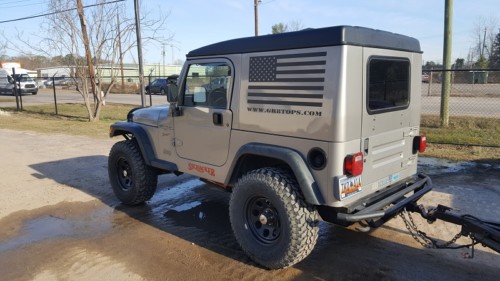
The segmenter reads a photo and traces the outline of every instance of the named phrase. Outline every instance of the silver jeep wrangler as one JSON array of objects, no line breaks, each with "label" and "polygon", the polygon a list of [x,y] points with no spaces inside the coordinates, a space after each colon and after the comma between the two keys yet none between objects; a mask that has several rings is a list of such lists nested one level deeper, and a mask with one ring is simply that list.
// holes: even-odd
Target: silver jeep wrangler
[{"label": "silver jeep wrangler", "polygon": [[244,251],[256,262],[270,269],[287,267],[301,261],[312,251],[318,237],[318,220],[322,220],[345,226],[360,222],[376,228],[393,217],[407,205],[415,202],[431,189],[431,181],[426,175],[417,175],[417,155],[426,149],[426,137],[419,135],[421,70],[421,52],[418,40],[402,35],[360,27],[338,26],[265,36],[242,38],[213,44],[191,51],[180,75],[176,89],[168,93],[169,105],[131,110],[126,121],[111,125],[110,136],[123,135],[126,140],[116,143],[111,150],[108,165],[110,181],[115,194],[125,204],[133,205],[145,202],[155,194],[158,175],[162,173],[191,174],[220,186],[231,192],[229,211],[233,233]]}]

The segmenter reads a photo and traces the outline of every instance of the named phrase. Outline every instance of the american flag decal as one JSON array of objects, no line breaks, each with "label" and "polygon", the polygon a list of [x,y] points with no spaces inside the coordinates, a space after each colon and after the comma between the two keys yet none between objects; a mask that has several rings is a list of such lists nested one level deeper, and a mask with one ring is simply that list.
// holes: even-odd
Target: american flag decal
[{"label": "american flag decal", "polygon": [[313,52],[311,53],[304,53],[284,55],[250,57],[249,70],[249,79],[247,100],[247,104],[273,105],[318,107],[322,107],[326,64],[326,52]]}]

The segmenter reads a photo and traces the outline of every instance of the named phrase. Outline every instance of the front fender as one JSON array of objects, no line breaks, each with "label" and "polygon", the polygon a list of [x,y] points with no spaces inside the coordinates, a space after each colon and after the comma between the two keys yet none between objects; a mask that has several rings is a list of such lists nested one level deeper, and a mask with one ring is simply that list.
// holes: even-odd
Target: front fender
[{"label": "front fender", "polygon": [[121,135],[125,136],[126,135],[133,135],[136,139],[139,145],[142,154],[146,164],[151,165],[153,160],[156,158],[153,149],[150,139],[144,128],[140,125],[132,122],[118,122],[111,125],[110,128],[110,134],[109,132],[110,137]]}]

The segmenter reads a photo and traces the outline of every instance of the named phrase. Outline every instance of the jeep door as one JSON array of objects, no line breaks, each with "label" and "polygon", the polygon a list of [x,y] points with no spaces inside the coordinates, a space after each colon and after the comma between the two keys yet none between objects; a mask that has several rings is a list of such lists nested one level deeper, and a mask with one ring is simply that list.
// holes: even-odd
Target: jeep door
[{"label": "jeep door", "polygon": [[[233,66],[227,59],[210,59],[208,60],[190,61],[185,70],[182,84],[180,88],[179,115],[174,117],[175,137],[175,145],[178,156],[182,158],[217,166],[221,166],[226,162],[228,154],[232,120],[232,113],[229,109],[229,103],[231,95]],[[214,81],[220,81],[222,77],[225,82],[214,87]]]},{"label": "jeep door", "polygon": [[388,50],[364,48],[363,55],[363,72],[365,79],[363,89],[363,110],[361,148],[364,154],[363,185],[371,185],[373,192],[405,178],[408,173],[403,171],[412,155],[411,100],[412,85],[411,81],[413,57],[411,53]]}]

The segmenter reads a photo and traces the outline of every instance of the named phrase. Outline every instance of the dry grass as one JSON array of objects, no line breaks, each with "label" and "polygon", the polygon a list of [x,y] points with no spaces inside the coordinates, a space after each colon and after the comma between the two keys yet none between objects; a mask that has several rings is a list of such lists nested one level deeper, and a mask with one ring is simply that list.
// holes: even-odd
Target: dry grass
[{"label": "dry grass", "polygon": [[[126,120],[127,112],[135,106],[131,105],[108,104],[103,108],[100,122],[88,122],[86,110],[82,104],[60,104],[58,107],[59,115],[55,115],[53,105],[46,105],[25,107],[25,112],[16,112],[14,108],[0,108],[0,128],[19,130],[27,130],[48,133],[56,133],[76,135],[81,135],[98,138],[107,138],[110,125],[118,121]],[[429,142],[473,143],[478,144],[500,146],[500,123],[498,119],[478,118],[450,118],[450,127],[445,129],[439,127],[439,118],[432,116],[422,116],[421,132],[427,134]],[[451,145],[434,144],[430,143],[424,156],[444,158],[452,160],[489,160],[500,161],[500,148],[493,148],[473,146]]]},{"label": "dry grass", "polygon": [[473,146],[448,145],[438,144],[428,144],[427,148],[425,153],[421,154],[423,156],[430,157],[434,157],[447,159],[455,161],[472,161],[483,160],[481,161],[500,163],[500,148],[496,148]]},{"label": "dry grass", "polygon": [[422,116],[421,123],[421,132],[426,134],[429,142],[463,144],[470,144],[490,146],[500,146],[500,120],[496,118],[457,117],[451,117],[449,121],[449,128],[440,128],[440,121],[438,116]]},{"label": "dry grass", "polygon": [[[455,117],[450,118],[448,128],[440,128],[440,121],[438,116],[422,116],[421,123],[421,132],[427,135],[427,139],[430,143],[426,152],[422,155],[433,157],[444,158],[452,160],[478,160],[482,159],[500,161],[500,120],[493,118]],[[437,143],[474,144],[477,146],[462,145],[432,144],[432,142]],[[496,147],[482,147],[477,145],[490,146],[498,146]]]},{"label": "dry grass", "polygon": [[57,133],[75,135],[80,135],[99,138],[105,138],[109,137],[109,126],[115,122],[125,120],[128,111],[135,106],[129,105],[109,104],[104,107],[101,113],[100,121],[96,122],[89,122],[88,119],[85,106],[81,104],[60,104],[58,107],[58,116],[54,112],[53,105],[29,106],[25,107],[23,112],[16,112],[14,108],[1,108],[4,114],[0,114],[0,128],[19,130],[26,130],[47,133]]}]

